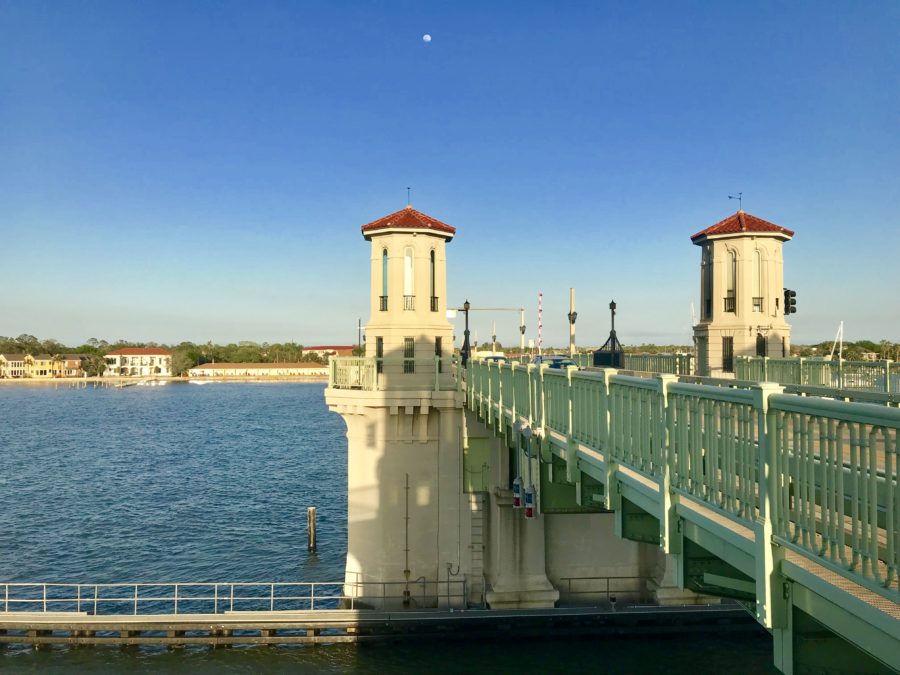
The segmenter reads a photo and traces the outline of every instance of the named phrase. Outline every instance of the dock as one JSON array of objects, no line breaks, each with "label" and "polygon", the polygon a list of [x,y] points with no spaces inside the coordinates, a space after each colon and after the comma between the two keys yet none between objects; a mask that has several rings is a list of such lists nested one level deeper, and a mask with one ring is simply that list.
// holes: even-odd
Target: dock
[{"label": "dock", "polygon": [[209,646],[319,644],[412,639],[519,639],[524,636],[543,637],[672,633],[703,629],[759,631],[754,618],[739,604],[726,605],[680,606],[634,606],[615,610],[593,607],[507,610],[465,609],[461,610],[441,609],[393,611],[333,609],[296,611],[227,612],[215,614],[91,615],[84,612],[0,612],[0,644],[54,645],[153,645],[170,646],[205,645]]}]

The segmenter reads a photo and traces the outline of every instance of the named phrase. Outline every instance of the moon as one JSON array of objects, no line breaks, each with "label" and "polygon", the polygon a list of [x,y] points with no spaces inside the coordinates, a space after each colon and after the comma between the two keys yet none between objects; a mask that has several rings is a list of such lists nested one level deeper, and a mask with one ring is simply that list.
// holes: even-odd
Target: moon
[{"label": "moon", "polygon": [[424,34],[422,38],[423,42],[427,43],[431,42],[432,38],[430,34]]}]

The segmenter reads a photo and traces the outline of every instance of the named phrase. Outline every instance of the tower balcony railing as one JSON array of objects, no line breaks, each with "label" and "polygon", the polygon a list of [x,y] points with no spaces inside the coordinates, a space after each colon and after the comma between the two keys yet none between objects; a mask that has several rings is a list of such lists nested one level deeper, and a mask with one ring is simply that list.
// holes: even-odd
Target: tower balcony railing
[{"label": "tower balcony railing", "polygon": [[436,357],[422,359],[397,357],[390,358],[342,357],[330,359],[329,388],[367,391],[416,390],[450,391],[459,389],[459,378],[455,364],[449,357]]},{"label": "tower balcony railing", "polygon": [[724,298],[724,312],[729,313],[736,313],[736,300],[734,296],[728,296]]},{"label": "tower balcony railing", "polygon": [[753,312],[763,312],[764,297],[755,296],[752,298],[753,308]]},{"label": "tower balcony railing", "polygon": [[437,296],[431,296],[431,311],[433,312],[437,312],[438,310],[439,300]]},{"label": "tower balcony railing", "polygon": [[383,295],[379,297],[379,311],[388,311],[388,296]]},{"label": "tower balcony railing", "polygon": [[404,295],[404,311],[415,311],[415,295]]}]

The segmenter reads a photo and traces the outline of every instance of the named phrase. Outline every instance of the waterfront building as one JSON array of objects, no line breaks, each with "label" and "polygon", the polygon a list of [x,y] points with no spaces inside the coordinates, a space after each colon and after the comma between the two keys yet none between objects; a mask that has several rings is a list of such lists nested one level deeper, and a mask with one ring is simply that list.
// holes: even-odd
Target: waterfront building
[{"label": "waterfront building", "polygon": [[58,363],[58,372],[60,377],[82,377],[85,375],[83,366],[88,356],[82,354],[61,354]]},{"label": "waterfront building", "polygon": [[26,354],[0,354],[0,378],[24,378],[26,374],[25,362]]},{"label": "waterfront building", "polygon": [[39,379],[50,378],[55,377],[59,368],[59,362],[54,356],[47,354],[40,354],[36,355],[25,355],[25,377]]},{"label": "waterfront building", "polygon": [[124,348],[110,352],[104,356],[107,366],[104,376],[130,377],[171,376],[172,353],[165,349],[156,347],[145,347],[143,348]]},{"label": "waterfront building", "polygon": [[190,378],[230,378],[234,377],[247,378],[271,378],[308,376],[328,376],[328,366],[319,363],[309,362],[300,362],[298,363],[213,363],[203,364],[190,369],[188,373]]},{"label": "waterfront building", "polygon": [[793,231],[739,210],[727,218],[693,235],[691,241],[701,248],[700,321],[693,329],[698,355],[697,374],[711,376],[729,376],[734,373],[735,356],[790,356],[790,327],[785,318],[782,245],[793,237]]},{"label": "waterfront building", "polygon": [[335,356],[341,357],[353,355],[353,351],[357,348],[355,345],[343,346],[322,345],[318,346],[303,347],[303,354],[314,354],[326,359]]}]

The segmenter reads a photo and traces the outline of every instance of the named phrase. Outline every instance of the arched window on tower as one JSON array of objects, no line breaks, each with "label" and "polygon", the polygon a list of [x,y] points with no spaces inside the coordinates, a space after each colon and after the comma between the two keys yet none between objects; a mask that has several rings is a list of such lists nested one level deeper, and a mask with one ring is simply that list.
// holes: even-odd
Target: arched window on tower
[{"label": "arched window on tower", "polygon": [[438,299],[436,296],[436,286],[435,251],[432,249],[430,253],[430,296],[431,312],[438,312]]},{"label": "arched window on tower", "polygon": [[382,251],[382,288],[380,298],[380,311],[387,311],[388,307],[388,252],[386,248]]},{"label": "arched window on tower", "polygon": [[762,259],[759,249],[755,249],[754,253],[752,274],[753,278],[753,312],[763,312],[763,301],[762,282],[763,275],[762,268]]},{"label": "arched window on tower", "polygon": [[724,311],[728,313],[736,313],[736,252],[732,250],[729,253],[729,266],[726,273],[727,277],[726,290],[726,295],[724,301]]},{"label": "arched window on tower", "polygon": [[414,266],[413,251],[412,247],[406,247],[404,251],[404,310],[411,311],[415,309],[414,303],[415,299],[414,286]]}]

